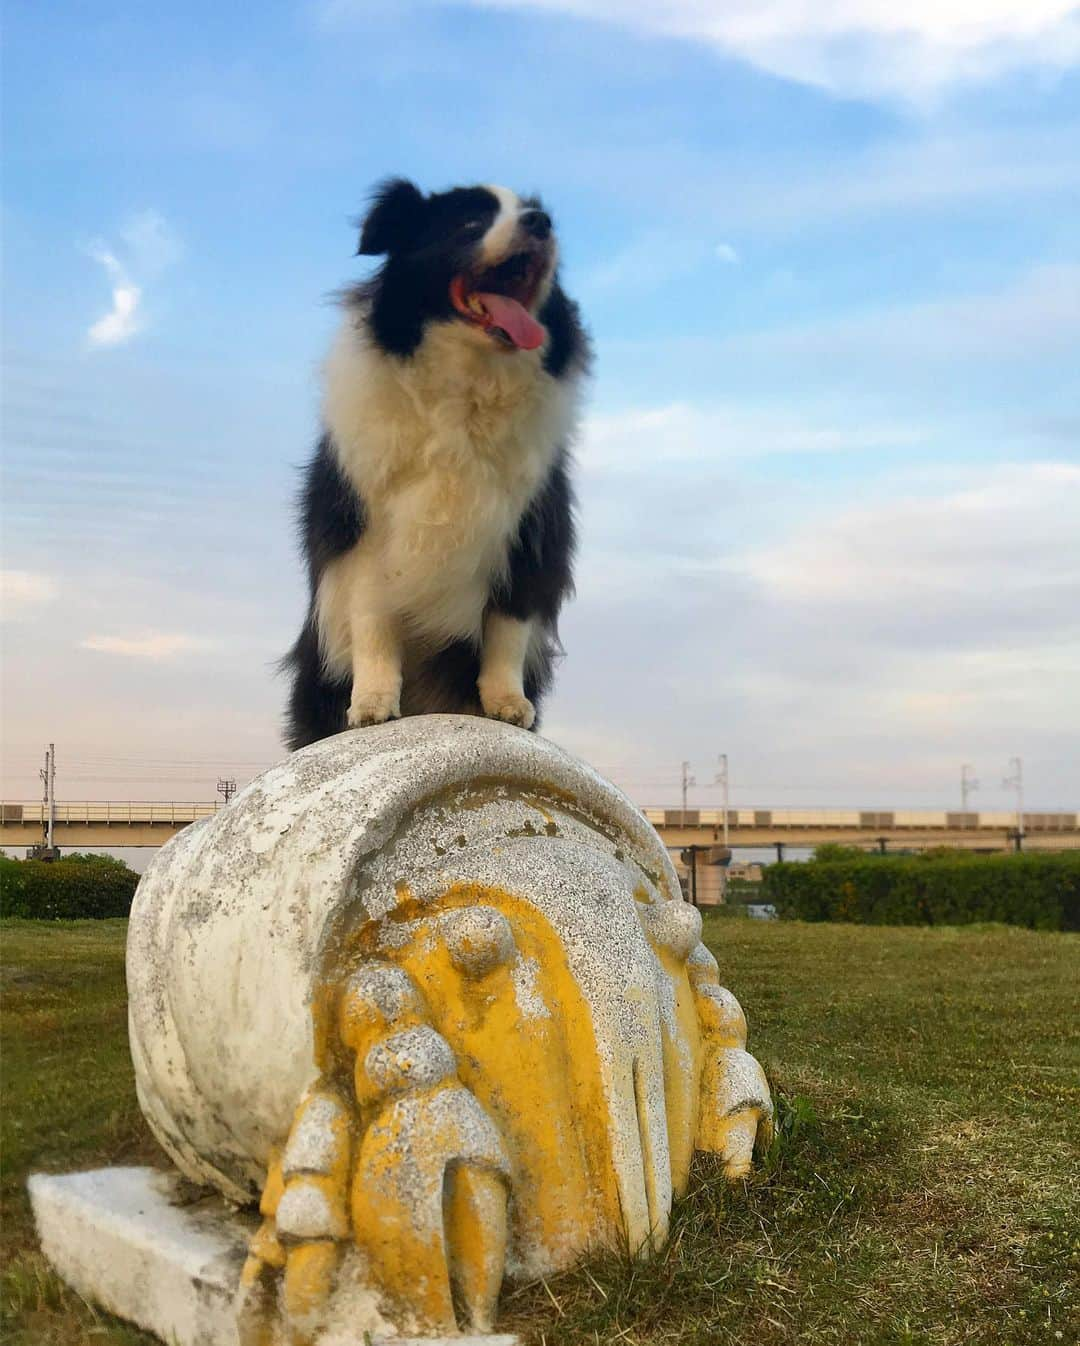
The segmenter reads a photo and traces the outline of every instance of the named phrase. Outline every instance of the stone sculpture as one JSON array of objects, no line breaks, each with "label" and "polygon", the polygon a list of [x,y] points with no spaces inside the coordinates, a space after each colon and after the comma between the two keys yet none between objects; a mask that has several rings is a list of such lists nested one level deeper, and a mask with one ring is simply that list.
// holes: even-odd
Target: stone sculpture
[{"label": "stone sculpture", "polygon": [[732,1178],[747,1173],[754,1144],[770,1134],[771,1104],[764,1074],[745,1048],[746,1022],[700,938],[700,914],[684,901],[666,850],[637,808],[591,770],[537,736],[480,718],[425,716],[340,735],[301,750],[254,781],[215,817],[187,828],[161,851],[139,885],[129,935],[130,1033],[140,1104],[155,1135],[184,1175],[260,1212],[235,1299],[241,1343],[364,1341],[364,1331],[440,1333],[491,1330],[503,1277],[547,1276],[600,1245],[645,1253],[664,1242],[672,1196],[685,1188],[694,1149],[718,1153]]}]

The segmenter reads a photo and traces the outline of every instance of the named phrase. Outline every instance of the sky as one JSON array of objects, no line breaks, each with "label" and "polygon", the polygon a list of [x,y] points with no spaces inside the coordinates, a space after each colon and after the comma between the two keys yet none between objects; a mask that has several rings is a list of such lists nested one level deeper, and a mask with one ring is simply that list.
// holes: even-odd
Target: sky
[{"label": "sky", "polygon": [[338,319],[333,292],[366,272],[352,225],[375,181],[393,172],[429,188],[488,181],[542,193],[559,229],[565,286],[583,305],[597,361],[576,453],[582,539],[575,600],[563,617],[565,657],[543,730],[647,804],[677,802],[682,761],[694,775],[690,804],[715,805],[717,755],[728,754],[733,805],[957,808],[962,764],[981,782],[972,807],[1010,808],[1009,759],[1022,757],[1028,809],[1080,807],[1080,8],[1058,0],[753,0],[460,0],[312,0],[242,5],[8,0],[4,84],[3,272],[3,798],[35,799],[44,744],[56,741],[59,799],[209,799],[224,774],[244,781],[279,757],[284,686],[273,667],[298,630],[305,599],[292,522],[298,473],[318,431],[319,365]]}]

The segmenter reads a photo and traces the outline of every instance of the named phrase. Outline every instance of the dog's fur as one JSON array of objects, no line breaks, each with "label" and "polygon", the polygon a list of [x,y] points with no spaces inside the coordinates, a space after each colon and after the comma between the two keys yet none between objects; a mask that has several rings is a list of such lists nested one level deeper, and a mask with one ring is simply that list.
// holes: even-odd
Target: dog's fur
[{"label": "dog's fur", "polygon": [[[536,199],[521,199],[505,188],[467,188],[426,196],[410,183],[395,179],[379,189],[362,228],[359,253],[387,257],[375,277],[345,293],[343,325],[326,365],[322,437],[306,471],[301,500],[301,538],[308,569],[310,604],[302,631],[285,662],[293,675],[286,736],[292,749],[350,727],[428,711],[485,714],[530,728],[551,680],[560,606],[571,591],[574,532],[568,453],[589,353],[578,313],[559,285],[549,219]],[[543,325],[543,333],[514,307],[501,328],[484,305],[466,307],[478,295],[493,306],[510,297]]]}]

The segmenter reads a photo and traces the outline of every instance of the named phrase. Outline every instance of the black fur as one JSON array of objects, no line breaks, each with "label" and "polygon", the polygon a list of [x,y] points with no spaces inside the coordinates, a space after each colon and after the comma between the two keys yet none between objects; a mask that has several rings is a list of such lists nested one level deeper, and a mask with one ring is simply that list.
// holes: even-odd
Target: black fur
[{"label": "black fur", "polygon": [[308,564],[309,583],[313,592],[326,565],[337,556],[351,549],[362,535],[365,524],[363,504],[341,471],[328,434],[323,434],[317,446],[315,454],[305,470],[300,500],[301,545]]},{"label": "black fur", "polygon": [[547,627],[555,628],[562,602],[573,593],[572,562],[575,548],[574,503],[564,450],[557,458],[545,483],[522,519],[516,539],[511,549],[506,580],[493,589],[489,603],[494,609],[522,620],[537,616]]},{"label": "black fur", "polygon": [[384,183],[376,192],[371,209],[362,226],[359,253],[388,256],[374,280],[355,288],[351,298],[370,305],[370,326],[381,348],[401,357],[411,355],[422,340],[424,324],[432,320],[452,321],[455,314],[447,293],[452,276],[468,267],[474,248],[498,212],[498,199],[486,188],[459,188],[426,198],[410,183],[397,179]]},{"label": "black fur", "polygon": [[[378,188],[361,231],[358,253],[387,257],[375,277],[345,293],[345,302],[367,325],[375,343],[387,354],[406,361],[415,352],[429,323],[458,320],[448,295],[451,278],[468,267],[475,249],[497,213],[499,200],[486,188],[462,188],[426,197],[410,182],[394,178]],[[299,637],[282,664],[291,674],[286,737],[291,750],[345,729],[352,679],[328,677],[320,652],[315,612],[317,588],[327,564],[356,545],[365,528],[365,505],[340,468],[331,437],[324,432],[305,471],[300,498],[299,532],[309,580],[309,610]],[[504,576],[492,586],[487,607],[521,619],[536,618],[545,634],[542,658],[526,677],[525,692],[538,711],[558,655],[557,621],[561,605],[572,592],[572,564],[575,541],[573,497],[565,448],[560,450],[546,480],[525,511],[508,553]],[[433,653],[406,652],[401,703],[402,715],[436,712],[481,714],[477,685],[481,654],[474,642],[458,640]],[[576,305],[565,294],[556,279],[538,317],[550,334],[543,367],[555,380],[582,372],[588,362],[588,346]],[[541,210],[536,197],[522,203]]]}]

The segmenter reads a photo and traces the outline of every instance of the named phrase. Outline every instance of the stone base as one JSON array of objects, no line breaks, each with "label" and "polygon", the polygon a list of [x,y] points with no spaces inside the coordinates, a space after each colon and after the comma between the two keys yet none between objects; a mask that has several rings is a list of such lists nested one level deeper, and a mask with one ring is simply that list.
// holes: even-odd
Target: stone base
[{"label": "stone base", "polygon": [[[37,1174],[29,1178],[29,1190],[43,1252],[61,1278],[85,1298],[159,1336],[171,1346],[238,1346],[233,1313],[233,1297],[255,1217],[236,1212],[219,1198],[192,1187],[176,1175],[147,1168],[118,1167],[60,1176]],[[516,1335],[500,1334],[479,1337],[393,1338],[394,1346],[434,1346],[441,1341],[453,1346],[519,1346]],[[382,1346],[389,1338],[369,1338],[374,1346]]]}]

